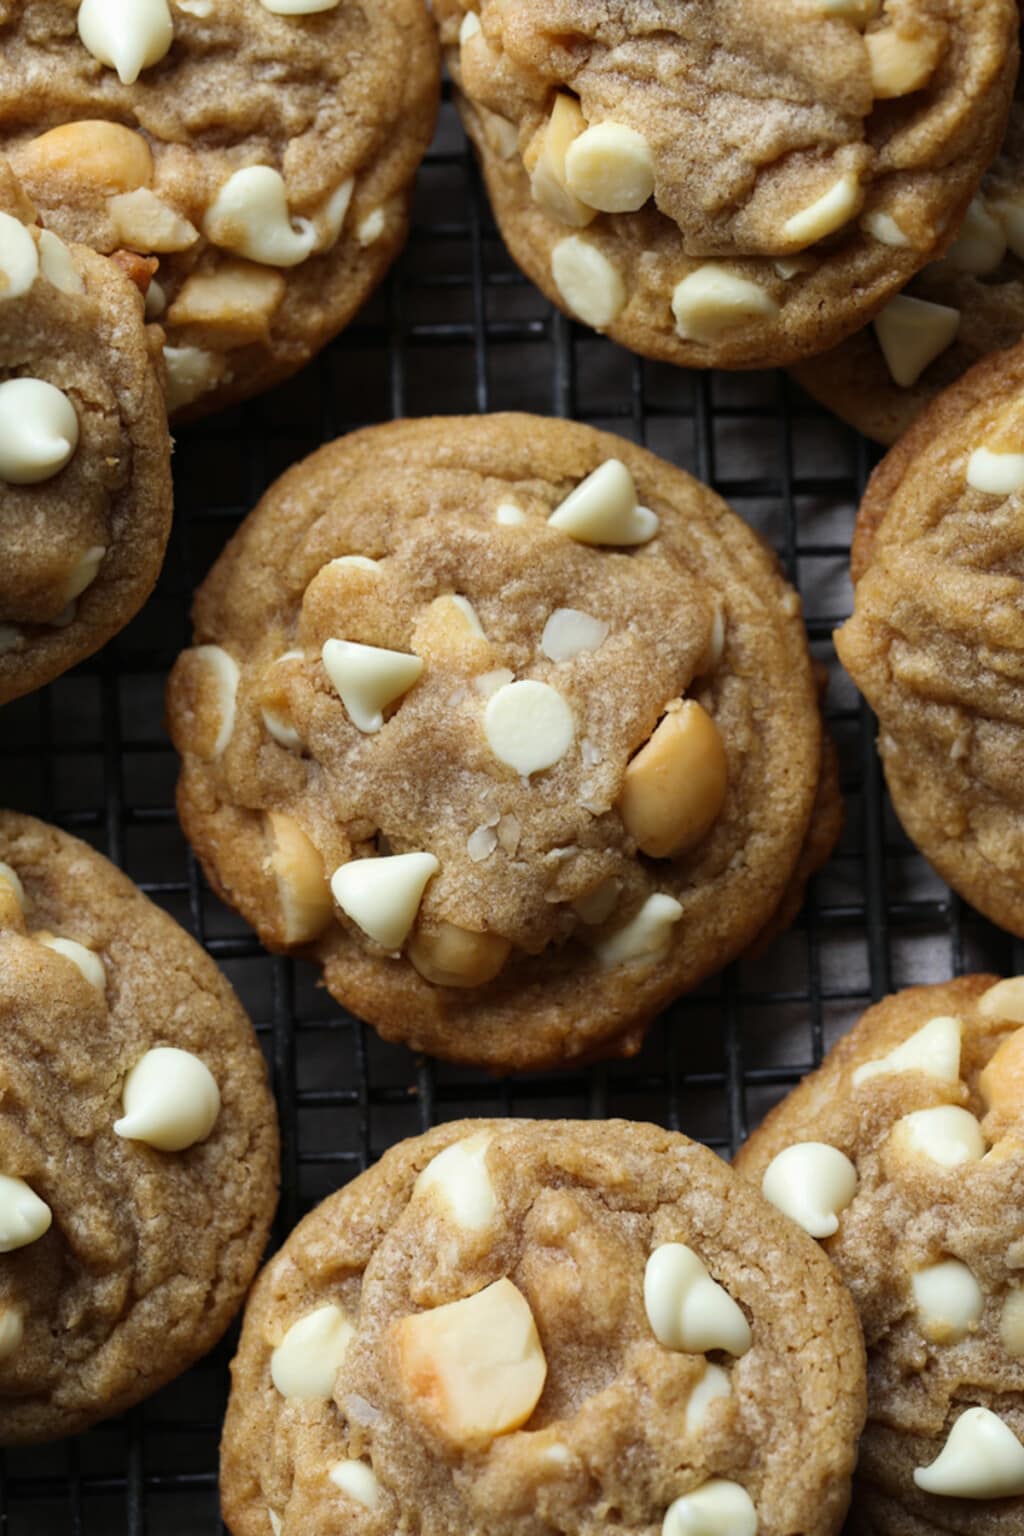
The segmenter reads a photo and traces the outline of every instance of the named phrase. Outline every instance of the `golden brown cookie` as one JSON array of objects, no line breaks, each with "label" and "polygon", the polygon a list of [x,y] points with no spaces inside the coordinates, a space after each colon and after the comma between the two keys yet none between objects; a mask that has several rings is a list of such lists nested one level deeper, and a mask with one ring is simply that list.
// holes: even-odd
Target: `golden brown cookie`
[{"label": "golden brown cookie", "polygon": [[1024,783],[1020,771],[1024,726],[1024,603],[1024,345],[984,360],[931,406],[877,468],[864,495],[853,544],[852,571],[856,585],[853,615],[835,636],[838,655],[879,718],[879,750],[895,808],[910,838],[950,885],[994,922],[1024,935]]},{"label": "golden brown cookie", "polygon": [[440,84],[436,34],[423,0],[146,0],[15,0],[4,31],[4,71],[0,86],[0,152],[8,154],[49,229],[107,254],[122,248],[159,260],[147,294],[147,312],[166,332],[168,405],[175,418],[204,413],[264,389],[297,369],[346,324],[388,268],[407,234],[413,176],[432,134]]},{"label": "golden brown cookie", "polygon": [[113,263],[80,246],[68,246],[36,222],[35,212],[4,161],[0,161],[0,704],[37,688],[100,648],[135,615],[156,583],[171,526],[170,446],[163,395],[144,323],[140,291]]},{"label": "golden brown cookie", "polygon": [[835,779],[822,766],[822,731],[799,602],[761,541],[705,486],[625,440],[562,421],[505,415],[401,422],[360,432],[323,448],[278,480],[229,544],[196,597],[194,647],[179,658],[168,686],[168,723],[182,759],[179,816],[213,886],[252,922],[270,949],[299,949],[322,963],[328,989],[384,1035],[438,1055],[508,1070],[637,1049],[646,1024],[667,1001],[740,953],[827,854],[837,824]]},{"label": "golden brown cookie", "polygon": [[859,1536],[1017,1536],[1024,1524],[1024,1208],[1024,978],[973,977],[902,991],[870,1009],[816,1071],[778,1105],[737,1155],[736,1169],[819,1241],[853,1295],[863,1326],[868,1359],[868,1421],[859,1453],[851,1529]]},{"label": "golden brown cookie", "polygon": [[496,218],[515,261],[556,305],[637,352],[686,366],[765,367],[821,352],[864,324],[912,275],[949,245],[1003,133],[1016,72],[1018,8],[1007,0],[711,0],[685,5],[654,0],[435,0],[442,38],[466,127],[479,153]]},{"label": "golden brown cookie", "polygon": [[247,1307],[222,1445],[221,1482],[224,1517],[234,1536],[322,1536],[342,1530],[369,1536],[414,1528],[426,1536],[531,1536],[534,1532],[683,1536],[829,1536],[841,1524],[864,1406],[862,1345],[852,1303],[816,1248],[704,1147],[657,1127],[618,1121],[581,1123],[495,1120],[450,1123],[389,1150],[380,1163],[310,1213],[259,1278]]},{"label": "golden brown cookie", "polygon": [[986,354],[1011,346],[1024,337],[1024,76],[1019,75],[1005,140],[971,204],[958,238],[941,259],[925,267],[875,319],[874,325],[849,338],[838,349],[798,364],[794,375],[807,391],[863,433],[883,443],[893,443],[931,400]]},{"label": "golden brown cookie", "polygon": [[0,1445],[63,1437],[128,1408],[177,1375],[214,1345],[238,1309],[262,1255],[276,1199],[278,1152],[276,1117],[263,1060],[247,1018],[228,984],[199,946],[105,859],[81,842],[36,820],[6,812],[0,816]]}]

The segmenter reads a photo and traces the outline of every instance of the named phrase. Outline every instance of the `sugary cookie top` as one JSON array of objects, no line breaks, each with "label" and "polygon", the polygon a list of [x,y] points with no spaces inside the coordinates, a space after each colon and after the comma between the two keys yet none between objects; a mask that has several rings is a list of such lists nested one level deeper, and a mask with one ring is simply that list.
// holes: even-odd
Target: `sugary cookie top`
[{"label": "sugary cookie top", "polygon": [[517,260],[575,316],[650,354],[701,365],[761,366],[817,351],[856,328],[948,240],[1002,135],[1014,76],[1018,14],[1009,0],[978,6],[965,0],[938,7],[919,0],[726,0],[696,6],[611,0],[438,0],[443,38],[501,225]]},{"label": "sugary cookie top", "polygon": [[1024,348],[1019,346],[981,363],[932,406],[876,470],[862,504],[853,549],[855,613],[837,634],[838,654],[881,720],[879,746],[897,809],[911,837],[948,882],[1001,925],[1024,934],[1022,791],[1019,763],[1024,743],[1024,720],[1019,699],[1024,667]]},{"label": "sugary cookie top", "polygon": [[0,812],[0,1306],[0,1442],[11,1443],[64,1436],[130,1406],[185,1368],[215,1343],[238,1305],[262,1253],[276,1197],[278,1132],[264,1066],[252,1030],[230,988],[198,946],[99,855],[79,842],[28,818]]},{"label": "sugary cookie top", "polygon": [[184,762],[178,802],[186,828],[215,882],[274,946],[313,945],[332,991],[379,1026],[448,1053],[505,1065],[581,1052],[637,1020],[750,940],[779,903],[806,834],[820,764],[820,731],[798,602],[757,540],[709,491],[629,444],[579,427],[522,416],[404,423],[359,434],[323,449],[276,484],[230,545],[196,599],[196,647],[179,658],[169,688],[169,724]]},{"label": "sugary cookie top", "polygon": [[32,206],[4,162],[0,161],[0,703],[40,685],[99,647],[138,610],[156,580],[169,531],[171,511],[170,450],[162,394],[145,335],[140,293],[114,265],[40,227]]},{"label": "sugary cookie top", "polygon": [[544,1530],[596,1536],[612,1523],[627,1536],[705,1532],[710,1536],[827,1536],[841,1523],[864,1405],[861,1346],[851,1303],[820,1254],[705,1149],[655,1127],[616,1122],[469,1121],[446,1126],[391,1150],[376,1167],[306,1217],[258,1281],[247,1309],[222,1446],[221,1485],[225,1517],[234,1536],[312,1536],[341,1528],[372,1536],[403,1528],[413,1505],[422,1536],[511,1536]]},{"label": "sugary cookie top", "polygon": [[[861,1446],[858,1477],[938,1530],[994,1536],[1018,1530],[1024,1510],[1024,1291],[1020,1287],[1024,1234],[1019,1194],[1024,1162],[1024,978],[974,977],[899,993],[870,1010],[817,1071],[782,1103],[738,1155],[737,1168],[786,1214],[823,1243],[858,1305],[868,1353],[869,1423]],[[880,1516],[879,1531],[899,1529]]]},{"label": "sugary cookie top", "polygon": [[155,260],[146,305],[165,330],[169,408],[204,410],[244,395],[291,371],[343,324],[374,285],[405,236],[409,182],[431,135],[438,91],[437,42],[423,0],[266,0],[83,0],[77,7],[50,0],[12,0],[5,8],[4,78],[0,83],[0,143],[51,229],[106,254],[124,248]]}]

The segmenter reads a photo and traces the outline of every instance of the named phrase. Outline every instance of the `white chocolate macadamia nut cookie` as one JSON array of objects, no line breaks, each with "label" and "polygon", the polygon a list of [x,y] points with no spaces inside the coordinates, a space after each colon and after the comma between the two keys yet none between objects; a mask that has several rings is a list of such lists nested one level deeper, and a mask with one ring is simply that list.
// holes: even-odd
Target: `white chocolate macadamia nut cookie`
[{"label": "white chocolate macadamia nut cookie", "polygon": [[51,826],[0,811],[0,1262],[0,1445],[65,1437],[129,1408],[184,1370],[217,1342],[239,1306],[261,1257],[276,1202],[278,1151],[276,1117],[264,1063],[250,1024],[226,980],[194,941],[97,852]]},{"label": "white chocolate macadamia nut cookie", "polygon": [[81,246],[69,246],[37,222],[35,211],[4,161],[0,160],[0,704],[41,686],[98,649],[136,614],[156,582],[171,525],[170,445],[164,401],[138,289],[116,264]]},{"label": "white chocolate macadamia nut cookie", "polygon": [[863,326],[918,270],[949,246],[1004,132],[1016,72],[1018,9],[1008,0],[712,0],[688,4],[653,0],[434,0],[465,126],[479,154],[497,222],[518,266],[566,313],[644,355],[692,367],[767,367],[819,353]]},{"label": "white chocolate macadamia nut cookie", "polygon": [[818,1069],[777,1106],[737,1155],[736,1168],[797,1224],[819,1238],[859,1309],[868,1356],[868,1423],[860,1446],[850,1529],[860,1536],[1017,1536],[1024,1525],[1024,1181],[1024,977],[973,976],[899,992],[869,1010]]},{"label": "white chocolate macadamia nut cookie", "polygon": [[[872,325],[852,336],[837,349],[798,364],[794,375],[809,393],[867,435],[883,443],[893,444],[932,399],[986,355],[1013,345],[1024,337],[1024,72],[1018,78],[1006,138],[969,206],[955,241],[938,260],[923,268],[903,291],[878,313]],[[878,226],[879,237],[898,243],[901,233],[896,226]]]},{"label": "white chocolate macadamia nut cookie", "polygon": [[233,1536],[331,1536],[342,1530],[378,1536],[414,1528],[422,1536],[605,1536],[612,1527],[623,1536],[835,1536],[845,1512],[864,1403],[863,1349],[852,1303],[818,1249],[706,1148],[660,1128],[634,1123],[503,1120],[454,1122],[391,1148],[379,1163],[307,1215],[256,1281],[246,1310],[221,1448],[222,1515]]},{"label": "white chocolate macadamia nut cookie", "polygon": [[439,91],[438,43],[425,0],[161,0],[16,0],[4,30],[4,71],[0,86],[0,153],[8,156],[50,230],[102,253],[134,252],[148,264],[147,317],[162,326],[168,407],[173,417],[196,416],[253,394],[294,372],[345,326],[386,271],[407,235],[413,176],[432,135]]},{"label": "white chocolate macadamia nut cookie", "polygon": [[321,963],[331,993],[386,1036],[438,1055],[507,1070],[635,1049],[658,1008],[795,914],[804,882],[830,851],[839,818],[798,602],[763,543],[706,487],[626,441],[566,422],[514,415],[392,423],[329,444],[278,480],[232,540],[195,599],[195,646],[177,659],[168,690],[168,722],[182,760],[179,815],[214,887],[250,920],[271,949],[302,948]]},{"label": "white chocolate macadamia nut cookie", "polygon": [[1024,938],[1024,704],[1024,343],[983,360],[933,403],[875,469],[861,502],[851,552],[851,571],[855,584],[853,615],[836,634],[838,656],[879,719],[878,746],[892,802],[908,835],[945,881],[994,922]]}]

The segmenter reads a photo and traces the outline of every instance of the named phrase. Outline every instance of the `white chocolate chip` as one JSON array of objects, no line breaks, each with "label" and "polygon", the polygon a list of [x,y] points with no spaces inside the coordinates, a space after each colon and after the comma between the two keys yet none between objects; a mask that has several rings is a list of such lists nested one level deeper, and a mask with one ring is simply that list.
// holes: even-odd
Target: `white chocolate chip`
[{"label": "white chocolate chip", "polygon": [[313,219],[318,235],[316,250],[320,252],[331,249],[336,243],[340,236],[355,187],[354,178],[350,177],[335,189],[316,212]]},{"label": "white chocolate chip", "polygon": [[472,634],[480,638],[485,638],[485,633],[477,613],[471,602],[464,596],[457,594],[452,594],[450,600],[460,612]]},{"label": "white chocolate chip", "polygon": [[[293,751],[301,750],[302,742],[293,720],[287,700],[282,697],[276,706],[261,705],[261,714],[265,727],[272,738],[282,746]],[[284,653],[272,663],[272,668],[304,657],[304,652],[299,649],[293,649]]]},{"label": "white chocolate chip", "polygon": [[361,555],[346,555],[332,559],[328,564],[332,568],[337,568],[341,569],[348,568],[364,570],[374,574],[380,574],[380,561]]},{"label": "white chocolate chip", "polygon": [[107,552],[106,546],[96,546],[86,549],[78,558],[67,575],[61,594],[66,602],[72,602],[96,580],[102,562]]},{"label": "white chocolate chip", "polygon": [[959,271],[980,276],[993,272],[1003,260],[1007,245],[1006,233],[1002,223],[990,212],[982,196],[975,196],[971,201],[955,242],[947,249],[943,259]]},{"label": "white chocolate chip", "polygon": [[[271,1528],[272,1536],[282,1536],[283,1526],[281,1519],[274,1511],[268,1508],[267,1511],[268,1520]],[[179,5],[181,4],[181,0],[179,0]],[[212,0],[208,1],[212,4]]]},{"label": "white chocolate chip", "polygon": [[972,452],[968,461],[966,475],[967,483],[973,488],[991,495],[1008,496],[1024,489],[1024,453],[995,452],[981,446]]},{"label": "white chocolate chip", "polygon": [[1024,1288],[1015,1288],[1008,1293],[1004,1302],[1000,1319],[1000,1338],[1008,1355],[1015,1360],[1024,1356]]},{"label": "white chocolate chip", "polygon": [[481,25],[478,16],[473,11],[468,11],[463,18],[459,30],[459,41],[460,47],[465,46],[468,41],[481,32]]},{"label": "white chocolate chip", "polygon": [[32,934],[33,939],[44,947],[61,955],[75,966],[85,981],[103,995],[106,990],[106,975],[102,959],[92,950],[77,941],[57,936],[44,932]]},{"label": "white chocolate chip", "polygon": [[238,664],[222,647],[214,645],[205,645],[195,648],[193,655],[208,671],[212,679],[214,707],[218,724],[217,734],[213,743],[210,760],[218,759],[227,748],[233,734],[236,714],[237,692],[240,676]]},{"label": "white chocolate chip", "polygon": [[479,825],[467,838],[467,854],[473,862],[478,863],[485,861],[495,851],[498,842],[497,833],[493,826]]},{"label": "white chocolate chip", "polygon": [[325,668],[353,724],[363,733],[371,734],[380,730],[384,723],[384,709],[404,695],[421,676],[424,661],[417,656],[339,639],[329,639],[322,647],[322,657]]},{"label": "white chocolate chip", "polygon": [[73,456],[79,440],[79,423],[75,409],[66,394],[48,382],[19,376],[0,383],[0,481],[21,485],[34,484],[47,480],[61,471]]},{"label": "white chocolate chip", "polygon": [[212,243],[254,261],[277,267],[287,268],[298,265],[307,259],[317,243],[317,232],[311,220],[290,218],[285,183],[279,172],[270,166],[256,165],[235,172],[220,188],[204,219],[203,230]]},{"label": "white chocolate chip", "polygon": [[609,459],[589,474],[549,516],[548,522],[579,542],[596,545],[632,546],[647,542],[658,533],[659,519],[655,513],[638,505],[634,479],[628,467],[619,459]]},{"label": "white chocolate chip", "polygon": [[608,635],[610,626],[586,613],[572,608],[561,608],[554,611],[546,622],[541,641],[541,649],[544,655],[554,662],[569,660],[582,653],[597,651]]},{"label": "white chocolate chip", "polygon": [[621,883],[616,877],[612,876],[607,878],[592,890],[579,897],[572,903],[573,909],[585,924],[595,926],[605,922],[614,909],[621,890]]},{"label": "white chocolate chip", "polygon": [[486,1163],[486,1154],[492,1138],[486,1133],[477,1133],[452,1144],[436,1155],[417,1177],[412,1198],[434,1193],[445,1204],[456,1224],[467,1231],[478,1232],[490,1226],[497,1212],[497,1201]]},{"label": "white chocolate chip", "polygon": [[560,91],[555,98],[549,119],[531,142],[524,155],[524,164],[529,172],[533,200],[554,218],[571,227],[584,228],[596,217],[597,208],[578,198],[570,188],[566,173],[566,155],[573,143],[587,128],[586,122],[576,98]]},{"label": "white chocolate chip", "polygon": [[908,35],[891,26],[867,35],[864,39],[874,94],[880,100],[892,99],[912,93],[925,85],[934,71],[943,48],[943,33],[939,31]]},{"label": "white chocolate chip", "polygon": [[8,886],[13,893],[19,909],[24,910],[26,898],[23,885],[15,870],[7,863],[0,861],[0,881]]},{"label": "white chocolate chip", "polygon": [[571,709],[560,693],[548,684],[533,679],[504,684],[489,698],[484,713],[484,731],[489,747],[499,761],[511,767],[524,777],[547,769],[562,759],[571,746],[575,735],[575,725]]},{"label": "white chocolate chip", "polygon": [[595,952],[604,966],[611,967],[642,959],[657,958],[669,947],[674,926],[682,916],[683,909],[679,902],[665,893],[655,893],[648,897],[634,917],[624,926],[595,945]]},{"label": "white chocolate chip", "polygon": [[989,208],[1002,223],[1010,250],[1019,258],[1024,260],[1024,197],[1018,194],[1003,201],[990,203]]},{"label": "white chocolate chip", "polygon": [[901,294],[892,299],[874,319],[874,329],[894,383],[906,388],[915,384],[925,370],[955,340],[960,322],[960,310]]},{"label": "white chocolate chip", "polygon": [[740,1484],[724,1479],[711,1479],[690,1493],[674,1501],[666,1513],[662,1527],[662,1536],[756,1536],[758,1521],[756,1509],[748,1493]]},{"label": "white chocolate chip", "polygon": [[499,504],[495,513],[495,521],[499,524],[505,526],[518,526],[524,524],[527,520],[526,513],[517,503],[506,500]]},{"label": "white chocolate chip", "polygon": [[435,856],[425,852],[411,852],[403,854],[353,860],[337,869],[331,879],[331,888],[337,904],[369,937],[391,953],[400,950],[416,919],[427,883],[441,866]]},{"label": "white chocolate chip", "polygon": [[24,1321],[21,1313],[14,1307],[3,1305],[0,1309],[0,1361],[6,1359],[15,1352],[20,1345],[24,1335]]},{"label": "white chocolate chip", "polygon": [[496,828],[499,846],[511,856],[517,852],[521,838],[521,825],[518,817],[513,812],[501,816]]},{"label": "white chocolate chip", "polygon": [[482,1446],[526,1423],[540,1398],[548,1368],[528,1301],[509,1279],[503,1278],[468,1298],[407,1317],[397,1325],[398,1362],[405,1389],[419,1413],[450,1441],[461,1446]]},{"label": "white chocolate chip", "polygon": [[372,1468],[362,1461],[354,1459],[348,1459],[339,1462],[332,1466],[328,1474],[332,1483],[349,1497],[371,1512],[379,1507],[379,1482]]},{"label": "white chocolate chip", "polygon": [[334,1383],[355,1330],[341,1308],[333,1303],[316,1309],[292,1324],[272,1353],[270,1363],[271,1378],[277,1391],[286,1398],[331,1399]]},{"label": "white chocolate chip", "polygon": [[150,67],[165,57],[173,42],[173,23],[167,0],[82,0],[78,13],[78,31],[85,48],[101,63],[115,70],[124,85],[134,84],[143,69]]},{"label": "white chocolate chip", "polygon": [[730,332],[758,319],[772,319],[778,312],[778,306],[771,294],[753,282],[716,263],[708,263],[693,271],[676,285],[671,300],[677,331],[681,338],[704,344],[712,344]]},{"label": "white chocolate chip", "polygon": [[514,674],[509,668],[497,668],[477,676],[473,681],[474,690],[484,697],[489,698],[500,689],[514,680]]},{"label": "white chocolate chip", "polygon": [[855,1087],[877,1076],[916,1071],[944,1083],[955,1084],[959,1079],[962,1030],[961,1021],[956,1017],[940,1016],[930,1020],[884,1057],[863,1064],[854,1071],[852,1080]]},{"label": "white chocolate chip", "polygon": [[892,1139],[912,1156],[925,1157],[944,1168],[955,1168],[980,1161],[985,1152],[985,1144],[979,1121],[968,1111],[956,1106],[945,1105],[916,1111],[899,1119],[891,1132]]},{"label": "white chocolate chip", "polygon": [[217,384],[223,373],[222,361],[214,354],[196,346],[164,346],[162,350],[167,376],[167,406],[170,413],[193,403]]},{"label": "white chocolate chip", "polygon": [[[69,294],[82,294],[85,290],[84,282],[76,267],[70,250],[60,238],[50,230],[39,230],[39,256],[41,269],[45,277],[62,292]],[[5,296],[0,288],[0,300]]]},{"label": "white chocolate chip", "polygon": [[591,327],[601,329],[612,324],[625,307],[627,297],[625,285],[620,273],[595,245],[577,236],[570,236],[557,243],[553,249],[551,259],[552,276],[561,298],[571,313]]},{"label": "white chocolate chip", "polygon": [[844,225],[858,209],[862,195],[859,180],[853,173],[847,172],[842,175],[827,192],[784,222],[782,232],[786,241],[798,241],[802,247],[815,243]]},{"label": "white chocolate chip", "polygon": [[788,1146],[772,1160],[765,1172],[762,1183],[762,1194],[774,1205],[813,1237],[819,1239],[833,1235],[839,1228],[839,1215],[853,1200],[857,1186],[857,1171],[849,1158],[836,1148],[820,1142],[807,1142]]},{"label": "white chocolate chip", "polygon": [[729,1294],[712,1278],[696,1253],[682,1243],[665,1243],[656,1248],[647,1261],[644,1282],[644,1302],[649,1323],[660,1344],[671,1349],[695,1354],[720,1349],[740,1357],[751,1347],[752,1337],[749,1325],[741,1309]]},{"label": "white chocolate chip", "polygon": [[918,1271],[912,1275],[912,1286],[919,1324],[924,1336],[937,1343],[955,1343],[965,1337],[980,1321],[984,1308],[984,1296],[978,1283],[968,1266],[957,1260],[947,1260]]},{"label": "white chocolate chip", "polygon": [[0,1174],[0,1253],[8,1253],[37,1241],[49,1230],[52,1222],[52,1213],[48,1205],[21,1178]]},{"label": "white chocolate chip", "polygon": [[199,237],[198,231],[190,221],[159,198],[149,188],[141,187],[112,197],[108,200],[107,209],[119,241],[127,247],[146,253],[166,253],[183,251],[195,244]]},{"label": "white chocolate chip", "polygon": [[129,1072],[125,1080],[123,1092],[124,1117],[114,1123],[113,1130],[123,1139],[143,1142],[161,1151],[172,1152],[182,1151],[205,1140],[211,1132],[220,1112],[221,1102],[217,1081],[204,1062],[191,1052],[174,1047],[157,1047],[146,1052]]},{"label": "white chocolate chip", "polygon": [[703,1374],[687,1400],[685,1415],[685,1429],[688,1434],[698,1433],[707,1420],[708,1412],[711,1403],[731,1396],[731,1384],[727,1372],[719,1366],[707,1362]]},{"label": "white chocolate chip", "polygon": [[983,1407],[971,1407],[961,1414],[954,1424],[939,1457],[926,1468],[915,1469],[913,1475],[916,1486],[926,1492],[942,1496],[980,1500],[1024,1495],[1024,1448],[1012,1431],[996,1414]]},{"label": "white chocolate chip", "polygon": [[1013,977],[1002,980],[991,987],[981,996],[976,1005],[977,1009],[983,1016],[1001,1018],[1014,1023],[1024,1024],[1024,977]]},{"label": "white chocolate chip", "polygon": [[604,121],[589,127],[572,140],[565,153],[565,175],[569,189],[585,206],[604,212],[617,213],[637,211],[653,194],[655,177],[654,157],[644,136],[629,126],[611,121]]},{"label": "white chocolate chip", "polygon": [[39,270],[39,252],[31,235],[21,222],[9,214],[0,212],[0,302],[20,297],[32,287]]},{"label": "white chocolate chip", "polygon": [[854,25],[862,29],[877,13],[880,8],[881,0],[817,0],[817,10],[824,17],[848,20]]},{"label": "white chocolate chip", "polygon": [[892,248],[904,248],[909,246],[911,242],[894,217],[883,210],[874,210],[864,215],[861,221],[862,228],[880,243]]},{"label": "white chocolate chip", "polygon": [[383,208],[376,208],[364,217],[357,227],[356,236],[358,244],[363,248],[367,248],[380,239],[386,229],[386,218]]},{"label": "white chocolate chip", "polygon": [[320,853],[295,819],[285,814],[273,811],[266,813],[271,845],[270,863],[275,879],[284,921],[284,941],[288,944],[309,943],[325,930],[333,916],[332,896]]}]

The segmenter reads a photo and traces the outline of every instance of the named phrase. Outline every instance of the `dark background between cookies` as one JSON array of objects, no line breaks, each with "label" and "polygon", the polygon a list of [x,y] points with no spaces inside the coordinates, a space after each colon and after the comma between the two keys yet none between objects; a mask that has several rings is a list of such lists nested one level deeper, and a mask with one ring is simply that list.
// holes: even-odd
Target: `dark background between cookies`
[{"label": "dark background between cookies", "polygon": [[[6,707],[0,717],[0,804],[52,819],[103,851],[203,942],[230,978],[252,1016],[271,1066],[283,1124],[283,1177],[275,1244],[310,1205],[364,1168],[392,1142],[443,1120],[471,1114],[641,1118],[683,1130],[726,1155],[871,1001],[893,988],[976,969],[1024,971],[1024,949],[965,907],[910,848],[884,794],[874,748],[875,721],[835,662],[830,633],[851,608],[847,556],[855,506],[876,450],[809,402],[782,374],[696,374],[646,362],[564,320],[515,270],[495,231],[453,108],[446,99],[434,145],[420,175],[413,235],[398,267],[353,326],[297,379],[250,404],[180,432],[175,456],[176,526],[160,586],[140,618],[98,657],[41,692]],[[740,963],[668,1010],[635,1060],[580,1071],[494,1081],[384,1045],[315,986],[314,969],[266,955],[246,925],[208,892],[172,810],[177,761],[162,727],[162,688],[172,659],[188,640],[190,595],[241,518],[282,469],[339,433],[391,417],[504,409],[566,415],[634,439],[711,484],[773,545],[802,595],[813,651],[831,666],[828,716],[839,747],[848,824],[839,848],[812,888],[798,924],[756,963]],[[214,1354],[136,1411],[72,1442],[0,1453],[0,1536],[204,1536],[221,1532],[216,1487],[217,1447],[235,1331]]]}]

